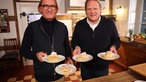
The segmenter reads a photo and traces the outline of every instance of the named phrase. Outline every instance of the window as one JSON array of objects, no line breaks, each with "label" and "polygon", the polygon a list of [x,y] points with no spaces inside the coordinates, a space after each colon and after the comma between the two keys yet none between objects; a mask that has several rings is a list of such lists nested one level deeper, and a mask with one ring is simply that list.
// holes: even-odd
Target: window
[{"label": "window", "polygon": [[143,6],[142,17],[141,21],[142,21],[141,25],[141,29],[140,32],[146,33],[146,0],[144,0]]}]

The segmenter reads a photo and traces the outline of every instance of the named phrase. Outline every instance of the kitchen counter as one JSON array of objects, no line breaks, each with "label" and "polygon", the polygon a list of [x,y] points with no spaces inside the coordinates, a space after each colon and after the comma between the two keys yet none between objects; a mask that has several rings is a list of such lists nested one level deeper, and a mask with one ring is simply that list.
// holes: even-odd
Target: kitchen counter
[{"label": "kitchen counter", "polygon": [[131,66],[129,66],[129,71],[134,73],[146,79],[146,63],[142,63],[137,65]]},{"label": "kitchen counter", "polygon": [[128,69],[128,66],[130,66],[146,62],[146,40],[140,40],[128,41],[128,39],[123,37],[121,37],[121,44],[119,50],[118,48],[118,53],[120,56],[120,58],[116,59],[114,62],[127,69]]},{"label": "kitchen counter", "polygon": [[129,44],[137,47],[146,49],[146,40],[142,39],[135,39],[134,41],[130,41],[126,38],[124,37],[120,37],[121,41],[122,42],[129,43]]},{"label": "kitchen counter", "polygon": [[128,71],[125,71],[113,74],[106,76],[104,76],[100,77],[87,80],[83,81],[84,82],[133,82],[137,80],[146,80],[146,71],[145,73],[146,69],[146,63],[143,63],[139,64],[131,66],[128,67]]},{"label": "kitchen counter", "polygon": [[142,40],[134,40],[134,42],[142,44],[146,46],[146,40],[140,39]]},{"label": "kitchen counter", "polygon": [[142,80],[142,78],[134,74],[127,71],[123,71],[125,72],[121,72],[114,74],[106,76],[95,78],[83,81],[84,82],[134,82],[136,80]]}]

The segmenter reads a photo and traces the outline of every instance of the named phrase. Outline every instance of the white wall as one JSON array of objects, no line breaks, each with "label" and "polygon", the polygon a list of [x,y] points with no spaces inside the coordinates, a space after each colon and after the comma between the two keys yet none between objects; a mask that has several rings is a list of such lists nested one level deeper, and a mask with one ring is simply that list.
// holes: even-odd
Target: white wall
[{"label": "white wall", "polygon": [[[59,9],[59,12],[57,13],[65,13],[65,8],[64,4],[65,6],[64,0],[57,0],[58,5]],[[22,1],[41,1],[39,0],[19,0]]]},{"label": "white wall", "polygon": [[[128,32],[128,20],[129,10],[129,6],[130,0],[113,0],[113,14],[116,14],[117,16],[116,27],[117,25],[118,32],[120,36],[126,36]],[[123,13],[119,14],[118,15],[116,9],[117,11],[117,7],[118,7],[121,6],[123,10],[122,9]]]},{"label": "white wall", "polygon": [[21,43],[23,36],[25,30],[28,24],[27,17],[28,16],[22,17],[24,16],[20,17],[20,13],[25,12],[27,14],[37,12],[37,9],[38,3],[35,2],[35,4],[34,2],[32,7],[32,1],[31,3],[27,2],[23,3],[25,2],[18,2],[16,3],[17,11],[18,25],[20,36],[20,43]]},{"label": "white wall", "polygon": [[13,4],[13,0],[0,0],[0,9],[4,9],[2,8],[7,9],[8,9],[8,13],[10,16],[14,16],[14,9]]},{"label": "white wall", "polygon": [[65,4],[64,0],[57,0],[58,6],[59,9],[58,14],[65,13]]},{"label": "white wall", "polygon": [[[85,14],[84,8],[85,6],[85,1],[87,0],[72,0],[68,1],[70,0],[66,0],[64,1],[65,5],[66,9],[65,7],[65,12],[70,13],[75,13],[80,14],[78,13]],[[109,0],[101,1],[103,0],[100,1],[102,8],[103,9],[101,14],[104,15],[109,14]],[[81,7],[78,9],[82,9],[80,10],[75,10],[75,8],[74,9],[70,9],[69,11],[69,7],[73,7],[71,8],[75,7]]]},{"label": "white wall", "polygon": [[[3,43],[3,39],[6,38],[16,38],[16,26],[15,21],[9,21],[10,31],[11,32],[4,33],[0,33],[0,46],[1,46],[5,45]],[[13,0],[0,0],[0,9],[8,9],[8,15],[10,16],[14,16],[14,9],[13,4]]]},{"label": "white wall", "polygon": [[104,0],[106,1],[100,1],[101,5],[103,8],[103,9],[101,14],[105,15],[109,14],[109,7],[110,3],[109,5],[109,0]]},{"label": "white wall", "polygon": [[70,6],[76,6],[80,7],[78,6],[84,7],[84,4],[86,0],[80,0],[76,1],[74,0],[70,0]]}]

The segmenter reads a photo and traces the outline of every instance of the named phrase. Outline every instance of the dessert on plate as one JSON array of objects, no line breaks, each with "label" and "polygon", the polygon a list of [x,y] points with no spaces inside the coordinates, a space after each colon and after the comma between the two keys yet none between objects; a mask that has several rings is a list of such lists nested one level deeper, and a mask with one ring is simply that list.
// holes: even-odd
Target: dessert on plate
[{"label": "dessert on plate", "polygon": [[52,52],[48,57],[48,61],[58,61],[59,59],[58,54],[57,56],[57,52]]},{"label": "dessert on plate", "polygon": [[61,69],[60,70],[61,73],[65,75],[69,75],[69,74],[73,69],[73,68],[66,64],[67,65],[62,65]]},{"label": "dessert on plate", "polygon": [[104,54],[106,55],[102,55],[103,58],[114,58],[114,53],[110,51],[108,51]]},{"label": "dessert on plate", "polygon": [[88,57],[86,52],[83,52],[75,59],[80,60],[88,60]]}]

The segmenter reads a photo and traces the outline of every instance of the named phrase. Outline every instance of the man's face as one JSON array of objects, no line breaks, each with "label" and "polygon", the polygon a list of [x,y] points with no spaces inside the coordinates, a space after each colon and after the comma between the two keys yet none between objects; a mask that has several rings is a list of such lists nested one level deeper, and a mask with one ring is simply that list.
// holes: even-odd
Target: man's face
[{"label": "man's face", "polygon": [[101,12],[101,8],[98,2],[96,1],[90,1],[87,3],[86,10],[85,9],[87,17],[91,22],[95,23],[93,22],[97,22],[97,21],[100,16]]},{"label": "man's face", "polygon": [[56,14],[58,10],[57,6],[55,2],[55,0],[42,0],[41,6],[38,8],[38,10],[43,16],[45,18],[50,21],[53,20],[56,15]]}]

